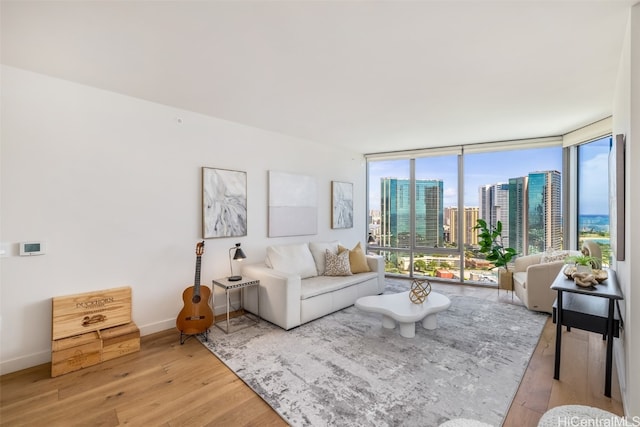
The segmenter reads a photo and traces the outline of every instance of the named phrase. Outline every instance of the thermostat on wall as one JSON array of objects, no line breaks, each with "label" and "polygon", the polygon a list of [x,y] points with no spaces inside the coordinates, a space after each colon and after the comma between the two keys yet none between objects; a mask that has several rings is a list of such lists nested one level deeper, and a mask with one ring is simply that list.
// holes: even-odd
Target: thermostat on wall
[{"label": "thermostat on wall", "polygon": [[45,254],[45,250],[43,242],[35,242],[20,242],[20,256],[25,256],[40,255]]}]

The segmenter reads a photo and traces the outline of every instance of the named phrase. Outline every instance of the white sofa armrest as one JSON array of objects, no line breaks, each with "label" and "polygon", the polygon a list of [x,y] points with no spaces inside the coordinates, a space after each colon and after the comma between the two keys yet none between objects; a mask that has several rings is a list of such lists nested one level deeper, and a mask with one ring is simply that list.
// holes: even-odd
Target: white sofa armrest
[{"label": "white sofa armrest", "polygon": [[378,289],[380,293],[384,292],[385,286],[385,262],[383,257],[378,255],[366,255],[367,264],[372,272],[376,272],[378,275]]},{"label": "white sofa armrest", "polygon": [[[297,275],[278,271],[268,267],[263,263],[257,264],[248,264],[243,266],[242,274],[246,276],[260,281],[259,290],[259,316],[263,319],[282,327],[285,331],[301,324],[300,307],[301,283],[301,277]],[[245,302],[249,311],[255,310],[255,302],[253,305],[246,297],[247,293],[245,293]]]}]

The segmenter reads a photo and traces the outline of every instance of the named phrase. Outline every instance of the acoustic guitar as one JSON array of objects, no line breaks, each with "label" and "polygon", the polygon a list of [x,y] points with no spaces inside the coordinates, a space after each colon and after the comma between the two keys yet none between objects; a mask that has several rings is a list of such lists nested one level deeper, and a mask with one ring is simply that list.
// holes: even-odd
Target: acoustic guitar
[{"label": "acoustic guitar", "polygon": [[194,285],[189,287],[184,290],[182,296],[184,305],[177,318],[176,323],[178,329],[181,333],[181,344],[184,344],[183,335],[191,336],[205,332],[212,324],[214,317],[209,302],[211,291],[208,287],[200,285],[201,257],[204,251],[204,240],[196,245],[196,267]]}]

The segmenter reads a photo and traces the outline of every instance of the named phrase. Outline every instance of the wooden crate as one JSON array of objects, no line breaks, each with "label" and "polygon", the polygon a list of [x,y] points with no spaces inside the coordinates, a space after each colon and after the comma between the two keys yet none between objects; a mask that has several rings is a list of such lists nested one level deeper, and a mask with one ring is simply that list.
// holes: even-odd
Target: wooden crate
[{"label": "wooden crate", "polygon": [[101,363],[102,357],[102,341],[98,332],[95,331],[87,333],[52,341],[52,351],[51,376],[54,377]]},{"label": "wooden crate", "polygon": [[98,331],[102,340],[102,361],[106,361],[131,353],[136,352],[140,350],[140,332],[136,324],[132,322],[127,324]]},{"label": "wooden crate", "polygon": [[55,340],[121,325],[131,323],[131,287],[122,287],[98,291],[52,298],[52,339]]}]

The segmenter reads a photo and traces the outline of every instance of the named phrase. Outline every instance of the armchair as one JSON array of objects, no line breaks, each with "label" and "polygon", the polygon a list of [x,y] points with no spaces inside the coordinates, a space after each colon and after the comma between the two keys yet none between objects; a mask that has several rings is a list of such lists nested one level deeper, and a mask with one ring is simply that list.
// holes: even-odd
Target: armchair
[{"label": "armchair", "polygon": [[599,245],[595,241],[585,240],[580,251],[562,251],[539,253],[516,258],[513,276],[513,285],[516,295],[528,309],[541,312],[552,313],[552,306],[556,298],[556,291],[549,288],[563,267],[565,257],[583,254],[591,256],[598,260],[597,267],[602,267],[602,253]]},{"label": "armchair", "polygon": [[564,260],[567,256],[580,255],[580,251],[559,251],[551,254],[547,253],[540,253],[523,256],[516,258],[513,276],[513,284],[516,295],[528,309],[552,314],[552,306],[556,298],[556,291],[552,290],[550,287],[564,265]]}]

